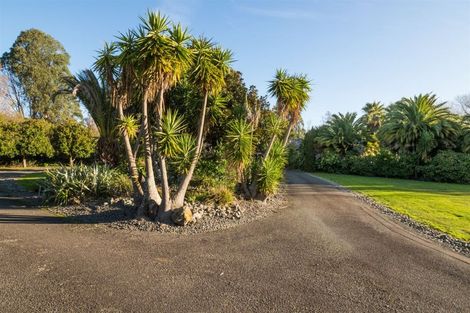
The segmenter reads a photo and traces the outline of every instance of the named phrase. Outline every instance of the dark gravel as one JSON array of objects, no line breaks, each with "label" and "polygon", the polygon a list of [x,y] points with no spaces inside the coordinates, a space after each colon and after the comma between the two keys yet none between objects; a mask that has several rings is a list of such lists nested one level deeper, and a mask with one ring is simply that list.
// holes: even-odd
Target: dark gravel
[{"label": "dark gravel", "polygon": [[107,202],[99,202],[76,205],[52,207],[48,209],[54,214],[64,216],[66,222],[84,224],[96,224],[103,227],[110,227],[116,229],[131,231],[147,231],[163,233],[186,234],[191,234],[215,231],[229,228],[251,222],[270,215],[286,207],[287,202],[284,191],[276,196],[269,198],[266,202],[256,200],[250,201],[240,199],[229,205],[224,205],[220,206],[212,204],[207,204],[199,203],[186,205],[193,213],[193,221],[185,226],[170,225],[146,219],[138,219],[134,218],[135,210],[131,199],[112,199]]}]

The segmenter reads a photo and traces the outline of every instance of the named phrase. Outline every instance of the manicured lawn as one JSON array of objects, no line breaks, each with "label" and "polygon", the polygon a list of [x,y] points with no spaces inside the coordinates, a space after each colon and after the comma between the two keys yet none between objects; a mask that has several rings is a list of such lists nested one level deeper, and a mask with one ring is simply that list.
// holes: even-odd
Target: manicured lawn
[{"label": "manicured lawn", "polygon": [[36,172],[38,173],[33,173],[27,174],[17,179],[17,183],[30,191],[37,191],[39,186],[40,181],[45,178],[45,173],[43,172]]},{"label": "manicured lawn", "polygon": [[358,176],[323,173],[314,173],[314,175],[337,183],[349,189],[369,196],[378,202],[388,206],[397,212],[405,214],[418,221],[460,239],[470,241],[470,185],[452,184],[445,183],[425,182],[410,180]]}]

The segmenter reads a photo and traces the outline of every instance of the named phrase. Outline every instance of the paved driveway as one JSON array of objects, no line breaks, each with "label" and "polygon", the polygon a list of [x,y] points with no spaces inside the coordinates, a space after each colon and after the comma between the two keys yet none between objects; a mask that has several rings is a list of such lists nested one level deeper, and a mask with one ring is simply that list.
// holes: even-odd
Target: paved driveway
[{"label": "paved driveway", "polygon": [[42,210],[24,207],[15,199],[0,197],[0,312],[406,312],[470,312],[470,259],[442,249],[434,243],[417,237],[358,200],[348,193],[337,189],[305,173],[288,172],[290,207],[262,220],[227,230],[189,236],[165,235],[140,232],[128,232],[62,223]]}]

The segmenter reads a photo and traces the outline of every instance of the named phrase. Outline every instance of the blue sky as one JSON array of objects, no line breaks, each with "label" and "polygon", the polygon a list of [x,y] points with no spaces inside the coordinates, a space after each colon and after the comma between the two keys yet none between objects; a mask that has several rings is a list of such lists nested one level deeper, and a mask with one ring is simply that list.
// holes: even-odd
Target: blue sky
[{"label": "blue sky", "polygon": [[283,67],[292,72],[306,73],[313,80],[313,91],[309,105],[303,115],[306,127],[320,124],[328,112],[359,111],[366,102],[378,100],[388,104],[404,96],[411,96],[419,93],[434,92],[443,100],[452,100],[459,95],[470,93],[470,1],[445,0],[439,1],[409,0],[385,1],[319,1],[195,0],[191,1],[167,0],[162,1],[128,0],[75,0],[71,1],[47,0],[0,0],[0,53],[8,50],[21,30],[34,27],[49,33],[63,44],[71,56],[70,70],[74,73],[91,65],[94,59],[95,51],[120,32],[138,24],[138,16],[144,15],[147,9],[159,10],[187,26],[194,35],[204,34],[233,51],[236,61],[233,66],[243,73],[247,85],[254,84],[263,93],[276,68]]}]

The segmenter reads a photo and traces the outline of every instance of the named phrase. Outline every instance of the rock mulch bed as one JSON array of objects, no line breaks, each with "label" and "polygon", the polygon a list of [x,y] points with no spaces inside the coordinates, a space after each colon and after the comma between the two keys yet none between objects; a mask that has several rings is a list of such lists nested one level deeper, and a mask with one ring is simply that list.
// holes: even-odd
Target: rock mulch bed
[{"label": "rock mulch bed", "polygon": [[333,182],[329,181],[335,187],[353,194],[355,197],[381,212],[382,213],[403,224],[410,229],[423,235],[427,238],[431,239],[452,250],[465,256],[470,257],[470,243],[453,237],[414,220],[408,216],[397,212],[388,207],[377,202],[373,199],[363,194],[349,190]]},{"label": "rock mulch bed", "polygon": [[92,203],[48,208],[52,213],[64,216],[70,223],[85,224],[94,224],[99,226],[110,227],[116,229],[134,231],[148,231],[164,233],[189,234],[214,231],[228,228],[247,223],[264,217],[272,214],[287,206],[287,201],[284,191],[276,196],[271,198],[266,201],[248,200],[237,200],[231,205],[218,206],[213,204],[193,203],[184,206],[192,210],[192,221],[188,224],[184,226],[169,225],[145,219],[138,219],[134,218],[135,210],[133,204],[132,199],[112,199],[108,202]]}]

